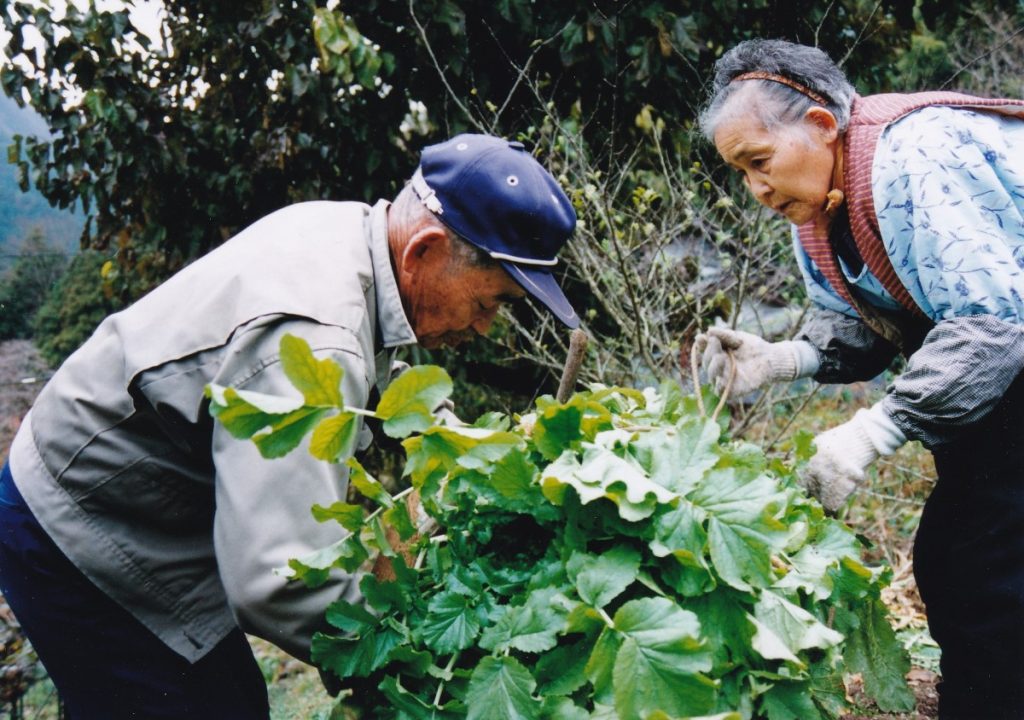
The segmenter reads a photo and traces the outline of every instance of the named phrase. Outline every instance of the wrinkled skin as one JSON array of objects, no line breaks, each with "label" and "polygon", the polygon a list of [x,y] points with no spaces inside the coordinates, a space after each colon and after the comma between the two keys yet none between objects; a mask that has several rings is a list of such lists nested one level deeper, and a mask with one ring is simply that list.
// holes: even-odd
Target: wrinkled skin
[{"label": "wrinkled skin", "polygon": [[829,111],[821,107],[813,107],[808,110],[801,122],[789,125],[780,125],[767,129],[754,111],[729,114],[719,125],[714,134],[715,145],[724,160],[743,175],[745,183],[758,201],[798,226],[813,220],[827,225],[828,219],[823,210],[828,192],[832,187],[836,150],[841,140],[835,118]]}]

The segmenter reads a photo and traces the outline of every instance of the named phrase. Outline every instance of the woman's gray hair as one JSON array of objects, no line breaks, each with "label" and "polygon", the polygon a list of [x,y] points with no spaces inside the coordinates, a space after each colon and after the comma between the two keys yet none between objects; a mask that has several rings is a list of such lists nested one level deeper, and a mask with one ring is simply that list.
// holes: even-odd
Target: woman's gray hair
[{"label": "woman's gray hair", "polygon": [[743,107],[753,109],[768,130],[775,125],[798,123],[808,108],[821,104],[809,96],[783,83],[765,79],[752,79],[733,82],[736,77],[748,72],[762,72],[779,75],[805,87],[825,100],[824,106],[835,116],[840,131],[845,131],[849,123],[853,98],[857,93],[844,74],[823,51],[817,48],[779,40],[754,39],[742,42],[731,49],[717,61],[710,98],[699,118],[700,131],[711,141],[730,101],[744,86],[756,86],[758,101]]}]

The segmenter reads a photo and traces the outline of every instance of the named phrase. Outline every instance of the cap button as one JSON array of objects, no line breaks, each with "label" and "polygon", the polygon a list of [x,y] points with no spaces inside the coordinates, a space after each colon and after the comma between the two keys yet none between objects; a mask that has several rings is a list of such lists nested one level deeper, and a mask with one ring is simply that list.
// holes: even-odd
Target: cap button
[{"label": "cap button", "polygon": [[519,150],[525,150],[525,147],[523,143],[518,141],[509,141],[507,145],[511,148]]}]

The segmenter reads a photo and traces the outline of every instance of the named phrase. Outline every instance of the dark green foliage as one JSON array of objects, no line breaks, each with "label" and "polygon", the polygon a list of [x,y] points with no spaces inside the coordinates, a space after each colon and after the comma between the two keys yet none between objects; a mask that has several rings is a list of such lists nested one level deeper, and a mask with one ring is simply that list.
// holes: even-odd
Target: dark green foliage
[{"label": "dark green foliage", "polygon": [[[413,367],[387,388],[374,412],[346,407],[338,391],[339,376],[322,360],[315,372],[287,373],[305,397],[302,401],[210,386],[211,411],[235,437],[292,436],[281,417],[331,405],[338,417],[358,413],[396,422],[391,435],[405,438],[406,470],[423,508],[441,529],[434,537],[416,536],[402,494],[392,496],[352,458],[350,482],[376,510],[341,503],[312,511],[320,521],[338,521],[349,534],[334,544],[289,562],[288,575],[313,587],[325,582],[332,567],[353,573],[378,552],[391,558],[393,581],[368,573],[360,583],[366,607],[339,600],[327,607],[326,620],[336,631],[314,635],[311,659],[354,691],[344,702],[371,717],[552,719],[606,717],[634,720],[704,716],[833,720],[843,711],[843,670],[863,674],[866,691],[885,709],[908,710],[914,701],[903,680],[909,664],[886,619],[880,593],[889,576],[861,565],[856,538],[796,487],[794,468],[768,460],[756,446],[728,441],[715,421],[702,418],[674,384],[641,390],[596,386],[562,404],[542,396],[531,414],[513,419],[490,413],[472,427],[436,425],[426,409],[453,390],[448,374],[434,366]],[[289,337],[282,344],[282,357],[295,368],[315,367],[309,348]],[[390,524],[411,546],[403,559],[392,546],[384,527]]]},{"label": "dark green foliage", "polygon": [[[95,248],[116,248],[118,264],[107,280],[122,298],[134,298],[183,264],[268,212],[295,201],[333,197],[366,198],[390,191],[394,180],[408,172],[411,162],[392,146],[399,123],[409,108],[404,93],[375,91],[373,73],[350,79],[342,72],[317,72],[309,66],[319,53],[313,35],[313,2],[164,2],[173,55],[154,48],[119,53],[117,48],[150,43],[131,26],[127,11],[114,13],[70,8],[61,25],[71,33],[57,43],[49,10],[4,1],[0,7],[34,23],[48,43],[42,65],[58,69],[84,95],[80,105],[65,109],[60,88],[26,77],[14,65],[2,69],[3,91],[18,99],[25,89],[56,135],[53,139],[16,138],[12,153],[25,179],[61,208],[80,200],[91,218],[90,241]],[[21,32],[13,32],[6,51],[12,58],[23,51]],[[361,58],[389,78],[387,54],[381,54],[379,66]]]},{"label": "dark green foliage", "polygon": [[[408,142],[399,127],[413,99],[425,103],[432,136],[482,125],[507,134],[527,128],[552,111],[564,118],[576,107],[585,136],[601,149],[619,133],[630,133],[639,109],[650,104],[679,128],[694,114],[711,63],[726,46],[751,35],[783,35],[811,43],[818,37],[839,58],[853,45],[849,66],[856,73],[889,57],[906,34],[895,18],[906,16],[905,1],[844,0],[834,8],[810,2],[759,2],[744,8],[744,23],[735,22],[739,8],[727,0],[690,8],[661,0],[646,3],[582,2],[536,4],[525,0],[428,0],[412,4],[398,0],[372,0],[329,12],[309,0],[225,3],[168,0],[164,30],[173,52],[154,46],[132,26],[127,12],[69,9],[60,24],[71,32],[58,41],[51,9],[3,0],[0,9],[14,30],[5,49],[10,58],[24,53],[20,23],[33,23],[46,40],[40,66],[60,72],[63,82],[54,85],[11,64],[0,72],[5,93],[19,100],[24,91],[51,127],[53,139],[16,137],[10,153],[23,178],[61,208],[81,201],[93,222],[88,235],[96,248],[116,247],[119,267],[108,279],[123,297],[134,297],[170,272],[272,209],[300,200],[323,198],[368,198],[390,195],[412,167],[420,140]],[[82,92],[81,104],[66,106],[62,83]]]},{"label": "dark green foliage", "polygon": [[105,294],[101,273],[107,259],[101,252],[87,250],[78,254],[73,258],[64,275],[54,287],[37,313],[34,324],[35,335],[41,355],[52,365],[58,365],[85,341],[103,318],[117,309],[117,305]]},{"label": "dark green foliage", "polygon": [[67,263],[66,255],[48,244],[39,230],[30,234],[18,252],[13,264],[0,278],[0,340],[31,337],[32,333],[33,319],[54,286],[63,273]]},{"label": "dark green foliage", "polygon": [[[71,252],[78,249],[85,218],[79,213],[73,213],[53,208],[38,191],[22,192],[19,187],[17,166],[6,163],[6,157],[0,155],[0,253],[7,255],[13,254],[28,235],[38,228],[58,250]],[[4,151],[12,141],[15,134],[48,137],[47,123],[31,109],[18,107],[14,100],[0,94],[0,152]],[[0,256],[0,271],[9,268],[12,263]]]}]

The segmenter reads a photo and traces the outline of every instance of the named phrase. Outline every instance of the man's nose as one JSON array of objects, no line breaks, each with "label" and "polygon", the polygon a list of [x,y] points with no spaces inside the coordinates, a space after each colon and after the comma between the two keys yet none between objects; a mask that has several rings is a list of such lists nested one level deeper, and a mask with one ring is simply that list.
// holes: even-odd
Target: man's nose
[{"label": "man's nose", "polygon": [[498,311],[497,307],[485,311],[471,324],[472,329],[477,333],[481,335],[486,334],[493,323]]}]

